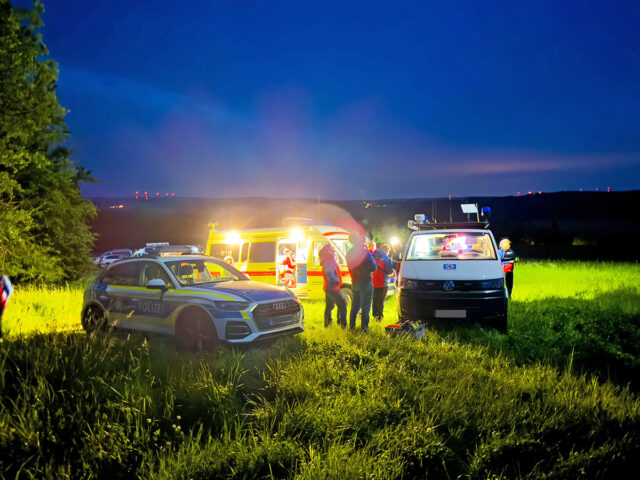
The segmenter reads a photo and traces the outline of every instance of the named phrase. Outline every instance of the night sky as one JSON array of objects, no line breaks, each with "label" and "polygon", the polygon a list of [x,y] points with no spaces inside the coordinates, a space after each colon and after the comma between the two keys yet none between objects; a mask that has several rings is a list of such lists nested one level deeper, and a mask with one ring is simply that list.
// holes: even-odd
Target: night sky
[{"label": "night sky", "polygon": [[87,196],[128,196],[144,190],[175,193],[180,196],[294,196],[349,199],[478,195],[509,195],[528,190],[640,189],[640,3],[636,1],[424,1],[420,2],[366,1],[197,1],[181,2],[114,0],[45,0],[43,38],[60,69],[58,97],[66,109],[75,161],[92,170],[101,183],[82,186]]}]

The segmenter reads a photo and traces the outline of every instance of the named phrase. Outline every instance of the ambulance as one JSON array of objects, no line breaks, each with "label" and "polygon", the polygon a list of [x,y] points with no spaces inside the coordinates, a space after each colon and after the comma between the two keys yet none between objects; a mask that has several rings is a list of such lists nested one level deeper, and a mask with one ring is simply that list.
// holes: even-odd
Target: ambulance
[{"label": "ambulance", "polygon": [[287,222],[284,227],[252,229],[233,231],[217,231],[215,225],[211,225],[205,253],[210,256],[223,259],[254,280],[289,288],[300,298],[324,299],[323,284],[323,273],[319,255],[320,250],[326,245],[332,246],[336,253],[337,261],[341,270],[343,281],[342,289],[350,302],[352,295],[351,276],[346,263],[346,254],[349,248],[349,232],[342,228],[330,225],[309,224],[302,222]]}]

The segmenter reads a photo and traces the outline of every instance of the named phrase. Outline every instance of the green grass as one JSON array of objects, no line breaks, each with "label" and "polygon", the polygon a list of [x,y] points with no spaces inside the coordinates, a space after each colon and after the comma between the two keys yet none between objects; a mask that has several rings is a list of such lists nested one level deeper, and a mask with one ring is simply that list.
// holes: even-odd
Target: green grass
[{"label": "green grass", "polygon": [[638,368],[639,267],[635,264],[543,263],[517,265],[508,336],[476,327],[427,332],[426,339],[388,338],[382,326],[396,319],[393,301],[387,301],[385,322],[373,325],[369,334],[322,327],[323,302],[306,302],[307,331],[267,346],[240,349],[223,347],[201,356],[176,352],[169,340],[112,334],[91,336],[78,332],[82,287],[47,290],[17,289],[3,322],[10,334],[0,348],[0,470],[8,478],[309,478],[623,478],[640,467],[640,398],[633,392]]}]

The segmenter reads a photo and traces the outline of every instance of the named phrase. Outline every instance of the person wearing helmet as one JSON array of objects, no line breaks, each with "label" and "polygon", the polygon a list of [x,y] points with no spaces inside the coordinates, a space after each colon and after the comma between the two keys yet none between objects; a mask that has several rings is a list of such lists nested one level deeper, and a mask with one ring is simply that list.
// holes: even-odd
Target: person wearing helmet
[{"label": "person wearing helmet", "polygon": [[341,289],[342,283],[342,276],[339,265],[336,261],[334,248],[327,244],[319,251],[320,263],[322,267],[324,283],[323,287],[325,294],[325,301],[324,324],[326,328],[332,324],[332,312],[335,305],[337,308],[337,324],[346,329],[347,305],[346,297]]}]

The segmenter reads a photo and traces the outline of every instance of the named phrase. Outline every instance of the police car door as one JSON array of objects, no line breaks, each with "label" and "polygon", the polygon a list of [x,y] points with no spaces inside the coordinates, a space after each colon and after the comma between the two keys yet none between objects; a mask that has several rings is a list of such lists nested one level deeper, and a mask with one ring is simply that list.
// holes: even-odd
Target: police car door
[{"label": "police car door", "polygon": [[138,284],[140,273],[140,262],[133,261],[116,264],[110,267],[102,278],[99,292],[98,293],[98,299],[108,313],[108,320],[111,325],[129,328],[135,323],[135,308],[132,301],[138,288]]},{"label": "police car door", "polygon": [[173,284],[169,276],[159,263],[151,261],[139,262],[140,266],[139,274],[138,287],[136,293],[131,302],[132,307],[135,311],[137,329],[161,333],[166,333],[172,329],[169,323],[169,317],[174,306],[165,296],[166,290],[153,289],[147,287],[150,281],[158,279],[163,280],[168,289],[174,289]]}]

